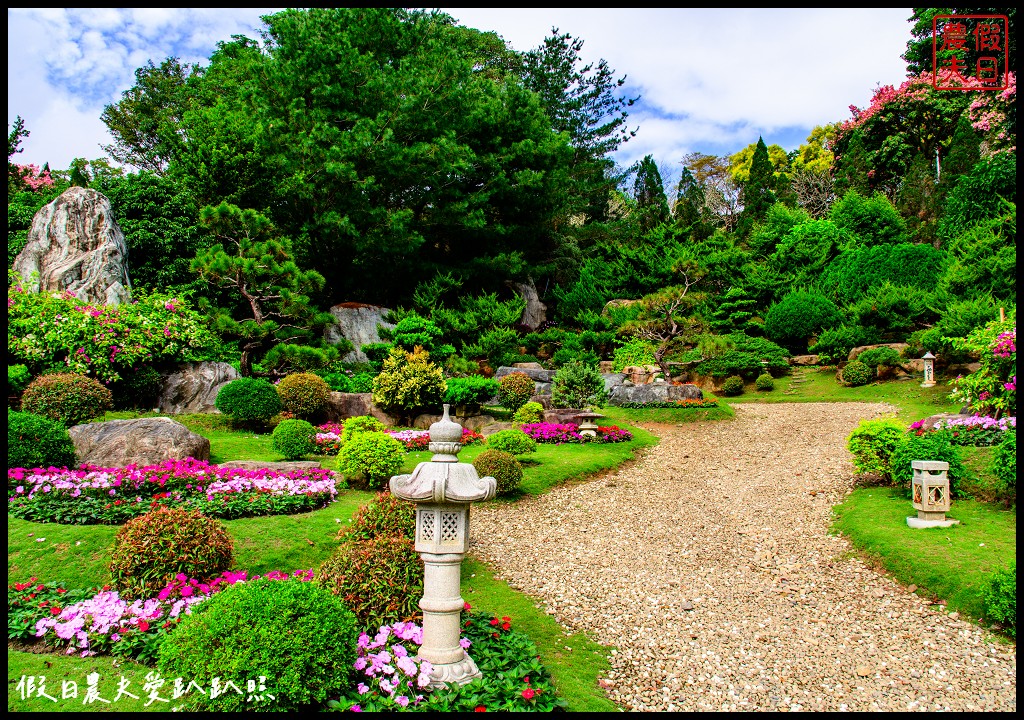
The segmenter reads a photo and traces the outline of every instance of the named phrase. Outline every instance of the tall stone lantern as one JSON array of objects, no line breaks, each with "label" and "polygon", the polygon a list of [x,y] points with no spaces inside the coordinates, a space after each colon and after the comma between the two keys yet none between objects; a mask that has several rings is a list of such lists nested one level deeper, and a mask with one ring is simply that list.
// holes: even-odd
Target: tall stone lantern
[{"label": "tall stone lantern", "polygon": [[430,426],[429,450],[434,454],[430,461],[420,463],[411,475],[400,475],[390,478],[390,489],[398,497],[416,504],[415,549],[424,561],[424,594],[419,604],[423,614],[423,642],[418,656],[433,665],[430,687],[441,687],[450,682],[465,684],[482,675],[474,661],[460,645],[460,614],[465,605],[460,593],[461,563],[469,544],[469,503],[495,498],[497,481],[492,477],[480,478],[472,464],[458,462],[457,455],[461,451],[462,427],[449,419],[449,405],[445,405],[442,419]]},{"label": "tall stone lantern", "polygon": [[922,357],[923,363],[923,382],[921,383],[921,387],[934,387],[936,384],[934,377],[934,368],[935,356],[929,351]]},{"label": "tall stone lantern", "polygon": [[907,517],[907,525],[912,528],[947,527],[958,524],[959,520],[947,519],[944,514],[951,508],[950,487],[948,476],[949,463],[942,461],[927,461],[913,460],[912,464],[912,505],[918,512],[917,517]]}]

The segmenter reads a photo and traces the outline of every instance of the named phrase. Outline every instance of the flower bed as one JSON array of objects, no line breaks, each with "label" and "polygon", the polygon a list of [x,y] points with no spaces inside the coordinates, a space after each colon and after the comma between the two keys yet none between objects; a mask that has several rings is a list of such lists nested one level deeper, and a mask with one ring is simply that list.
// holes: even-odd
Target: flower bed
[{"label": "flower bed", "polygon": [[524,424],[520,426],[521,430],[538,443],[558,444],[596,442],[603,443],[609,443],[630,441],[634,438],[629,431],[614,426],[598,427],[596,438],[580,434],[578,424],[572,423],[561,424],[543,422]]},{"label": "flower bed", "polygon": [[69,524],[120,524],[159,505],[193,507],[209,517],[230,518],[305,512],[326,506],[338,494],[333,471],[319,468],[292,471],[285,473],[265,469],[249,470],[222,467],[190,458],[143,467],[103,468],[85,464],[78,470],[50,468],[23,469],[17,467],[8,471],[10,513],[25,520]]},{"label": "flower bed", "polygon": [[[336,454],[340,449],[340,443],[343,427],[341,423],[328,423],[317,427],[316,440],[319,454]],[[422,430],[408,429],[406,430],[391,430],[385,431],[403,444],[407,451],[427,450],[429,442],[429,430]],[[463,427],[462,444],[465,446],[484,441],[483,435],[474,431]]]},{"label": "flower bed", "polygon": [[1001,443],[1006,432],[1015,429],[1017,419],[1013,416],[997,419],[981,415],[975,415],[964,418],[943,419],[935,422],[929,427],[925,427],[923,419],[912,424],[909,429],[916,434],[920,435],[926,432],[948,429],[951,433],[953,444],[964,446],[992,446]]},{"label": "flower bed", "polygon": [[683,399],[675,401],[630,402],[619,403],[618,407],[633,409],[688,409],[711,408],[718,407],[718,403],[717,398],[710,397],[698,399]]}]

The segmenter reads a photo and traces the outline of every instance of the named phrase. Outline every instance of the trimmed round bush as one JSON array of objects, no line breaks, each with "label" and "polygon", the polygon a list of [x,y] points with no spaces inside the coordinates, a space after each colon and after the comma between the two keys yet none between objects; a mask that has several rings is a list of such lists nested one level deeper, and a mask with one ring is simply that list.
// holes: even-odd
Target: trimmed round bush
[{"label": "trimmed round bush", "polygon": [[991,621],[996,622],[1004,626],[1008,635],[1015,638],[1016,634],[1016,564],[1014,560],[1009,566],[996,572],[991,576],[983,598],[985,616]]},{"label": "trimmed round bush", "polygon": [[[357,620],[338,598],[311,581],[260,579],[232,585],[196,606],[166,638],[159,650],[158,669],[165,676],[188,678],[207,688],[217,676],[222,683],[233,682],[244,694],[228,691],[213,698],[198,692],[185,695],[191,709],[219,712],[305,710],[340,695],[349,685],[352,665],[356,658]],[[248,680],[258,681],[264,676],[266,688],[250,695],[247,691]]]},{"label": "trimmed round bush", "polygon": [[338,468],[345,476],[351,487],[358,489],[378,490],[384,487],[390,478],[399,472],[405,460],[405,446],[387,433],[373,432],[362,432],[354,435],[342,446],[338,456]]},{"label": "trimmed round bush", "polygon": [[117,533],[114,540],[110,570],[114,585],[122,597],[134,599],[155,597],[179,572],[201,581],[210,579],[229,569],[233,561],[233,542],[222,523],[195,510],[158,506],[150,512],[128,521]]},{"label": "trimmed round bush", "polygon": [[608,398],[603,379],[597,367],[592,366],[579,362],[570,362],[559,369],[552,381],[552,403],[558,407],[571,408],[602,407]]},{"label": "trimmed round bush", "polygon": [[763,373],[757,377],[755,381],[755,386],[758,391],[770,391],[774,390],[774,380],[769,373]]},{"label": "trimmed round bush", "polygon": [[354,612],[362,628],[375,633],[381,625],[402,621],[418,620],[421,616],[418,603],[423,593],[423,562],[414,547],[414,541],[405,535],[382,535],[344,543],[317,570],[315,583],[335,595]]},{"label": "trimmed round bush", "polygon": [[488,450],[483,452],[473,461],[473,465],[476,469],[480,477],[494,477],[497,482],[496,494],[500,496],[509,494],[516,491],[523,477],[522,465],[509,453],[499,450]]},{"label": "trimmed round bush", "polygon": [[878,347],[865,350],[856,357],[856,361],[860,362],[873,369],[877,369],[879,366],[894,367],[901,365],[901,359],[899,354],[895,349],[888,347]]},{"label": "trimmed round bush", "polygon": [[841,374],[842,381],[846,384],[855,387],[865,385],[875,379],[875,372],[867,365],[856,360],[850,362],[842,369]]},{"label": "trimmed round bush", "polygon": [[239,378],[228,383],[219,391],[215,401],[215,407],[221,412],[243,423],[264,423],[282,411],[280,398],[274,385],[263,378]]},{"label": "trimmed round bush", "polygon": [[439,406],[446,390],[446,384],[441,367],[429,361],[429,353],[422,350],[409,353],[393,347],[384,361],[381,373],[374,378],[372,388],[373,402],[388,413],[411,415],[427,408],[434,408]]},{"label": "trimmed round bush", "polygon": [[289,412],[302,419],[307,419],[316,417],[323,413],[329,404],[331,388],[323,378],[311,373],[296,373],[285,376],[276,386],[283,410]]},{"label": "trimmed round bush", "polygon": [[75,447],[66,427],[60,423],[34,414],[8,410],[8,468],[23,468],[27,469],[55,467],[76,468]]},{"label": "trimmed round bush", "polygon": [[891,478],[890,460],[894,451],[903,441],[906,431],[905,424],[893,418],[883,418],[871,420],[862,420],[847,438],[847,448],[852,454],[855,473],[874,475],[883,478]]},{"label": "trimmed round bush", "polygon": [[26,366],[22,364],[8,365],[8,398],[20,396],[31,382],[32,377]]},{"label": "trimmed round bush", "polygon": [[70,427],[98,417],[112,407],[112,393],[95,379],[71,373],[56,373],[37,377],[27,387],[21,397],[21,410],[52,419]]},{"label": "trimmed round bush", "polygon": [[341,444],[343,445],[356,434],[366,432],[384,432],[388,427],[372,416],[356,416],[347,419],[344,421],[342,434],[340,440]]},{"label": "trimmed round bush", "polygon": [[889,459],[890,476],[894,485],[904,488],[909,495],[912,479],[912,461],[917,460],[943,461],[949,464],[948,474],[951,498],[961,497],[960,489],[963,481],[969,477],[969,472],[963,462],[958,448],[953,444],[951,431],[944,429],[920,434],[907,434],[895,447]]},{"label": "trimmed round bush", "polygon": [[512,422],[516,424],[525,424],[542,422],[544,418],[544,407],[540,403],[529,401],[513,414]]},{"label": "trimmed round bush", "polygon": [[274,451],[284,456],[286,460],[298,460],[316,450],[316,428],[305,420],[289,419],[279,423],[272,433],[272,447]]},{"label": "trimmed round bush", "polygon": [[415,535],[415,504],[399,498],[388,491],[377,493],[374,499],[359,509],[353,518],[350,526],[339,534],[345,540],[365,540],[384,535],[398,535],[413,540]]},{"label": "trimmed round bush", "polygon": [[534,394],[535,390],[535,383],[526,373],[514,372],[503,377],[499,380],[498,399],[501,405],[514,413],[527,403]]},{"label": "trimmed round bush", "polygon": [[798,290],[789,293],[767,311],[764,322],[764,332],[767,337],[780,345],[803,352],[810,337],[822,331],[839,325],[843,320],[843,316],[834,302],[818,292]]},{"label": "trimmed round bush", "polygon": [[723,381],[721,389],[723,394],[727,396],[737,396],[743,393],[744,389],[743,379],[739,376],[735,375],[727,378]]},{"label": "trimmed round bush", "polygon": [[493,434],[487,439],[486,443],[488,448],[505,452],[514,455],[519,455],[536,452],[536,441],[519,429],[506,429]]}]

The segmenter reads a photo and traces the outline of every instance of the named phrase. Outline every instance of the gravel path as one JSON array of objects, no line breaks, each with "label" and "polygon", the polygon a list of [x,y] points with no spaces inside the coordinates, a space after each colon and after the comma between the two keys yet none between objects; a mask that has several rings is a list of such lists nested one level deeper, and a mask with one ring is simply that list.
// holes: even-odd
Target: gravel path
[{"label": "gravel path", "polygon": [[609,675],[600,682],[612,700],[628,711],[757,710],[1016,710],[1016,648],[996,642],[980,628],[946,613],[853,558],[847,540],[828,535],[831,508],[849,491],[852,471],[843,442],[859,419],[887,415],[886,405],[824,403],[737,406],[736,421],[650,427],[662,440],[638,462],[598,480],[565,488],[509,506],[474,506],[473,551],[514,587],[538,599],[563,626],[614,647]]}]

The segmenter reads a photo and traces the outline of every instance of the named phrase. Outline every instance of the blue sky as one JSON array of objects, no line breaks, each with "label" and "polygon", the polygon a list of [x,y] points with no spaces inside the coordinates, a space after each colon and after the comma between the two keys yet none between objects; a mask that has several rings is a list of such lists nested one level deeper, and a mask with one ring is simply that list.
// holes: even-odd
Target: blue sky
[{"label": "blue sky", "polygon": [[[642,98],[631,112],[630,126],[640,128],[635,138],[622,146],[616,158],[624,166],[650,153],[669,175],[686,152],[732,153],[763,135],[766,141],[794,150],[816,125],[849,118],[849,105],[866,106],[876,85],[901,83],[906,69],[900,57],[909,38],[911,9],[660,9],[498,9],[442,8],[464,25],[498,33],[518,51],[536,47],[554,26],[584,40],[583,55],[589,62],[605,58],[618,75],[627,75],[626,91]],[[274,9],[78,9],[8,9],[8,125],[20,114],[31,132],[17,161],[65,168],[73,157],[99,158],[110,138],[99,118],[104,105],[117,100],[134,83],[134,70],[150,59],[157,63],[169,56],[205,64],[217,41],[239,34],[257,37],[261,17]]]}]

